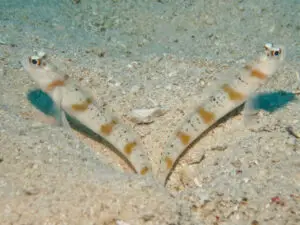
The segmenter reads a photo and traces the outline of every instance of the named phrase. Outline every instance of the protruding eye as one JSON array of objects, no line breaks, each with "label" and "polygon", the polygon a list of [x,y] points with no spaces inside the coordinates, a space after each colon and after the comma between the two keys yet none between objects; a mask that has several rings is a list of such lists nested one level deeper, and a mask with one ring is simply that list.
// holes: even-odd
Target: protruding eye
[{"label": "protruding eye", "polygon": [[39,65],[37,66],[41,65],[41,60],[39,58],[35,58],[29,57],[29,62],[34,65]]},{"label": "protruding eye", "polygon": [[281,53],[281,49],[277,50],[272,51],[272,55],[275,56],[279,56]]},{"label": "protruding eye", "polygon": [[32,64],[36,65],[40,65],[41,64],[41,60],[39,59],[32,59],[32,62],[31,60]]}]

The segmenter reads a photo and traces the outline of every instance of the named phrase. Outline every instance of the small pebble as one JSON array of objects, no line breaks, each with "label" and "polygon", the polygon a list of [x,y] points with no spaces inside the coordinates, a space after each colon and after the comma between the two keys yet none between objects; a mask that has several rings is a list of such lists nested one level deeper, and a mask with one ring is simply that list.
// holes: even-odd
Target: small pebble
[{"label": "small pebble", "polygon": [[170,85],[172,84],[168,85],[165,87],[167,91],[168,90],[172,90],[172,85]]},{"label": "small pebble", "polygon": [[131,225],[121,220],[116,220],[116,224],[119,225]]},{"label": "small pebble", "polygon": [[164,115],[167,111],[168,110],[158,107],[154,107],[156,108],[144,109],[136,109],[132,110],[129,116],[131,121],[137,124],[148,124],[153,122],[155,117],[158,117]]},{"label": "small pebble", "polygon": [[136,93],[141,89],[140,86],[136,85],[135,85],[131,88],[130,92],[132,93]]}]

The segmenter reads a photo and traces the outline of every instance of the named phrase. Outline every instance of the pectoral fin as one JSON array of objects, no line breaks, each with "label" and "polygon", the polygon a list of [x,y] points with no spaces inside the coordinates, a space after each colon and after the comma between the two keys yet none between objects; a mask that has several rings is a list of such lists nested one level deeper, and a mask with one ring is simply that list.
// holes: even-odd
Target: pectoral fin
[{"label": "pectoral fin", "polygon": [[243,114],[243,118],[244,124],[247,128],[249,128],[255,124],[255,121],[257,118],[258,113],[260,109],[258,106],[257,97],[259,96],[256,94],[252,94],[254,95],[249,96],[248,100],[245,103]]},{"label": "pectoral fin", "polygon": [[279,109],[285,107],[289,102],[297,100],[297,97],[295,93],[283,91],[279,90],[281,91],[268,92],[255,94],[251,95],[245,104],[244,113],[244,121],[246,126],[252,125],[258,112],[261,110],[271,113],[272,113]]}]

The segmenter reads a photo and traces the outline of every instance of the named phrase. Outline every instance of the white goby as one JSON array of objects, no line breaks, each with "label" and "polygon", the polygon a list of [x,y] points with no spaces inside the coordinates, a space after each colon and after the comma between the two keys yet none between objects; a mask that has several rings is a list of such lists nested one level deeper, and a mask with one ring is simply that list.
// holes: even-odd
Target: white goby
[{"label": "white goby", "polygon": [[66,125],[68,126],[68,122],[65,118],[65,113],[74,118],[82,124],[100,136],[117,150],[128,161],[138,174],[144,175],[152,173],[151,165],[137,134],[130,127],[120,123],[119,119],[104,107],[98,107],[91,94],[87,89],[80,87],[77,83],[72,81],[66,76],[62,75],[54,65],[50,63],[45,54],[40,54],[40,55],[28,57],[22,61],[22,65],[32,78],[44,92],[48,94],[60,109],[62,121]]},{"label": "white goby", "polygon": [[243,104],[250,96],[253,93],[275,73],[284,58],[284,52],[282,47],[274,47],[274,45],[269,43],[265,45],[265,54],[250,66],[246,66],[243,70],[240,70],[236,77],[230,82],[221,83],[208,99],[196,107],[194,111],[187,116],[181,125],[170,138],[161,156],[159,168],[157,176],[159,180],[165,184],[173,168],[176,164],[180,157],[191,144],[201,135],[227,114]]}]

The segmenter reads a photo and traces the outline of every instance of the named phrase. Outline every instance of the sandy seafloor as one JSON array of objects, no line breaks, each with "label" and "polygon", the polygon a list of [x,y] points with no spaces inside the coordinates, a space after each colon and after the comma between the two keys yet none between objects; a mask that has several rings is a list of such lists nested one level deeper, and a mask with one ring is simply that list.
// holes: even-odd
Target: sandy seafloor
[{"label": "sandy seafloor", "polygon": [[[196,103],[204,100],[227,68],[239,68],[257,56],[266,42],[284,45],[287,53],[285,62],[279,71],[260,91],[284,90],[290,92],[300,90],[297,75],[300,71],[300,0],[261,0],[243,1],[225,0],[217,1],[191,0],[129,1],[115,0],[81,0],[77,5],[71,0],[53,0],[49,1],[33,0],[0,0],[0,197],[0,224],[20,225],[39,224],[98,224],[164,224],[175,225],[194,224],[223,225],[266,224],[295,225],[300,224],[300,141],[285,130],[289,126],[300,133],[300,102],[293,102],[273,113],[264,112],[259,114],[255,126],[249,130],[243,124],[241,114],[234,115],[214,129],[201,139],[181,158],[166,187],[150,177],[146,178],[134,175],[128,166],[106,146],[81,135],[76,140],[64,128],[49,124],[50,120],[30,104],[26,98],[27,91],[38,87],[23,69],[19,60],[39,50],[45,51],[62,71],[85,86],[91,88],[99,103],[106,103],[115,110],[125,123],[133,127],[139,133],[155,172],[158,167],[159,156],[167,140],[183,118],[192,110]],[[160,106],[168,109],[165,115],[155,118],[153,123],[146,125],[136,125],[127,118],[131,110],[138,108],[150,108]]]}]

